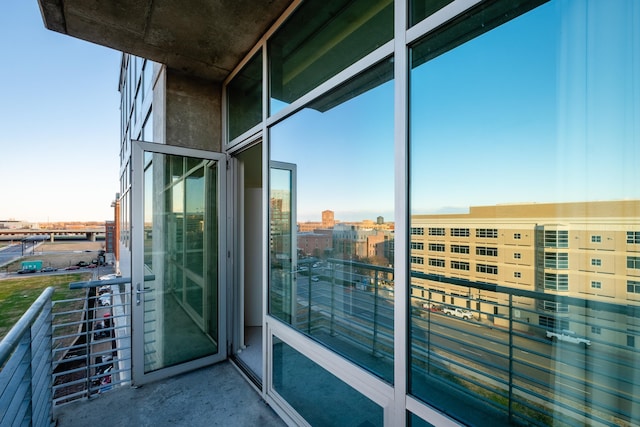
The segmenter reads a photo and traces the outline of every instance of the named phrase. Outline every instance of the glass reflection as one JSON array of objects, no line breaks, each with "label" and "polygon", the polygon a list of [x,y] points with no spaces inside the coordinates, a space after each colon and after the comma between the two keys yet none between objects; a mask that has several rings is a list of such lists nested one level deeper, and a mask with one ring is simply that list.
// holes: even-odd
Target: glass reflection
[{"label": "glass reflection", "polygon": [[[271,238],[270,313],[380,376],[389,382],[393,382],[393,240],[394,236],[393,155],[393,63],[387,60],[350,82],[321,98],[271,129],[271,161],[295,166],[295,175],[286,175],[284,180],[279,178],[281,173],[273,165],[271,176]],[[289,249],[275,250],[281,236],[293,237]],[[287,191],[288,203],[283,203],[283,189]],[[289,297],[290,307],[279,301]]]},{"label": "glass reflection", "polygon": [[270,75],[270,114],[274,114],[385,43],[393,37],[393,2],[389,0],[335,0],[331,2],[304,2],[283,25],[269,41]]},{"label": "glass reflection", "polygon": [[227,87],[228,123],[228,140],[232,140],[259,123],[262,119],[262,55],[259,51],[246,65],[230,83]]},{"label": "glass reflection", "polygon": [[145,373],[217,353],[218,327],[217,217],[216,198],[216,165],[200,159],[154,153],[151,160],[147,162],[144,178],[145,258],[146,275],[153,275],[155,279],[144,283],[148,289],[144,299],[145,357]]},{"label": "glass reflection", "polygon": [[[536,7],[540,2],[521,2],[515,7],[507,1],[479,7],[463,21],[454,21],[413,46],[410,94],[411,209],[410,248],[411,362],[410,393],[472,425],[511,423],[548,425],[557,424],[633,423],[640,413],[638,382],[627,379],[640,377],[640,358],[635,342],[640,322],[640,298],[628,284],[637,280],[640,268],[627,263],[640,246],[625,239],[640,229],[640,175],[637,131],[640,123],[640,56],[632,44],[640,41],[640,11],[631,0],[607,3],[556,1]],[[458,402],[462,400],[468,411],[459,411]]]}]

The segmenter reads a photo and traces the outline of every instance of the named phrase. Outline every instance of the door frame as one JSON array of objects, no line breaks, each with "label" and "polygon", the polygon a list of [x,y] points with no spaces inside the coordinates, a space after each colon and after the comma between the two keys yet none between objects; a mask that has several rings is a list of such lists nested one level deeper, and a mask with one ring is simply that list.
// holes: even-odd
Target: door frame
[{"label": "door frame", "polygon": [[[227,264],[226,190],[227,190],[226,156],[221,153],[141,141],[132,140],[131,175],[131,291],[132,381],[133,385],[140,385],[193,370],[219,362],[227,358]],[[197,158],[214,161],[218,166],[216,172],[216,198],[218,241],[218,282],[217,291],[218,311],[217,315],[218,327],[218,350],[215,354],[145,373],[144,368],[144,303],[137,304],[137,298],[144,299],[144,280],[145,276],[144,245],[144,156],[146,152]],[[141,292],[137,294],[138,286]]]}]

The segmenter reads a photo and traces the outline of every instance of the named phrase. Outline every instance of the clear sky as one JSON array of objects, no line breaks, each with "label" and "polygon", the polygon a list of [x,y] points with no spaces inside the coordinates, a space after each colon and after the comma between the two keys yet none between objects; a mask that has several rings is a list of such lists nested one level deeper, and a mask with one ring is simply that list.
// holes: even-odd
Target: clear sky
[{"label": "clear sky", "polygon": [[[612,2],[553,1],[453,48],[445,43],[443,54],[426,62],[418,60],[439,41],[428,40],[414,46],[410,54],[417,60],[409,76],[410,95],[409,114],[411,213],[418,214],[466,212],[470,206],[523,203],[544,203],[640,199],[640,103],[640,54],[640,32],[636,29],[640,11],[637,0]],[[338,220],[376,219],[377,214],[394,221],[393,85],[390,81],[325,112],[306,109],[271,128],[271,159],[296,164],[297,177],[297,220],[319,221],[322,210],[331,208]]]},{"label": "clear sky", "polygon": [[1,0],[0,5],[0,50],[1,54],[0,79],[0,220],[12,219],[35,222],[58,221],[101,221],[113,218],[113,210],[110,205],[119,189],[119,99],[118,84],[120,57],[119,52],[73,38],[45,29],[37,0]]}]

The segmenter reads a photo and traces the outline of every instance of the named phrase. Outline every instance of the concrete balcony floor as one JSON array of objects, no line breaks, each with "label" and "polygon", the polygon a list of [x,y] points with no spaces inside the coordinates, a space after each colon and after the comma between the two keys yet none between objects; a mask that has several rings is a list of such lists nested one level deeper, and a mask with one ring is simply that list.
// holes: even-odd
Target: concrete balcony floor
[{"label": "concrete balcony floor", "polygon": [[107,392],[89,400],[80,401],[54,408],[54,415],[58,427],[75,426],[179,426],[287,426],[266,403],[230,362],[224,362],[216,365],[149,384],[139,388],[124,387]]}]

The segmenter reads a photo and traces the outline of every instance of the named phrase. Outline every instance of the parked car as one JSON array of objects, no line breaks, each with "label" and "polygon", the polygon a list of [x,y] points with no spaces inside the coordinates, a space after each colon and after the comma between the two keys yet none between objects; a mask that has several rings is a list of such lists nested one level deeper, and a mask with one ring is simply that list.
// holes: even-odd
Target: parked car
[{"label": "parked car", "polygon": [[317,276],[312,276],[311,279],[313,282],[317,282],[319,281],[319,277]]},{"label": "parked car", "polygon": [[473,314],[468,310],[463,309],[459,308],[448,307],[444,307],[442,310],[446,315],[450,315],[464,319],[468,320],[473,318]]},{"label": "parked car", "polygon": [[25,269],[21,269],[16,272],[19,274],[26,274],[35,273],[36,271],[35,269],[27,268]]},{"label": "parked car", "polygon": [[43,267],[41,270],[41,272],[54,272],[58,270],[58,269],[54,267],[49,266],[47,267]]},{"label": "parked car", "polygon": [[66,268],[64,269],[66,270],[76,270],[80,269],[80,267],[76,265],[72,265],[74,266],[70,266]]},{"label": "parked car", "polygon": [[587,347],[591,345],[591,341],[585,338],[578,336],[574,331],[568,330],[555,331],[547,330],[545,336],[553,342],[562,341],[568,342],[576,344],[581,344]]}]

